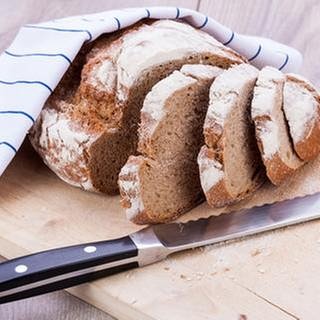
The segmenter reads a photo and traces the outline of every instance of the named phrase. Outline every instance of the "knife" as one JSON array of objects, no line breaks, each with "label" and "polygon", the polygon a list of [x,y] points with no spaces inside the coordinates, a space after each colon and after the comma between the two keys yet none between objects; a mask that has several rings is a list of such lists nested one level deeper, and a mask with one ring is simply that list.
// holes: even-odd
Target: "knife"
[{"label": "knife", "polygon": [[140,267],[159,261],[171,254],[180,251],[242,237],[319,218],[320,214],[320,194],[310,196],[230,213],[219,216],[196,220],[185,223],[173,223],[149,226],[139,231],[117,239],[84,244],[49,250],[10,260],[0,264],[0,300],[1,304],[66,288],[133,268]]}]

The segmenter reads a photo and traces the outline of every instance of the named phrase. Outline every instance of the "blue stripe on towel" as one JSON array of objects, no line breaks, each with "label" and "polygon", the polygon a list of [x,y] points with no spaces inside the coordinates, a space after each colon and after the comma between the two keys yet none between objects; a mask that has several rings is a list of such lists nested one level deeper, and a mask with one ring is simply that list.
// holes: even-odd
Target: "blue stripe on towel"
[{"label": "blue stripe on towel", "polygon": [[117,30],[120,30],[121,29],[121,25],[120,20],[116,17],[114,17],[114,18],[117,23]]},{"label": "blue stripe on towel", "polygon": [[67,29],[51,27],[40,26],[32,25],[26,25],[22,27],[25,28],[30,28],[39,29],[55,31],[62,32],[84,32],[88,34],[89,38],[87,41],[91,41],[92,39],[93,38],[91,33],[90,32],[90,31],[82,29]]},{"label": "blue stripe on towel", "polygon": [[5,141],[0,141],[0,145],[6,145],[7,146],[11,149],[12,149],[16,154],[17,150],[14,146],[9,143]]},{"label": "blue stripe on towel", "polygon": [[61,57],[65,59],[70,64],[72,63],[71,59],[69,59],[66,55],[62,54],[52,54],[38,53],[20,54],[15,54],[8,51],[4,51],[4,53],[10,56],[15,57],[28,57],[37,56],[54,57]]},{"label": "blue stripe on towel", "polygon": [[31,120],[33,124],[35,122],[34,118],[30,115],[27,113],[23,111],[7,110],[5,111],[0,111],[0,114],[17,114],[25,116]]},{"label": "blue stripe on towel", "polygon": [[223,45],[227,45],[231,43],[233,40],[235,35],[233,31],[232,30],[232,34],[230,38],[227,42],[223,43]]},{"label": "blue stripe on towel", "polygon": [[255,59],[260,53],[262,48],[261,44],[260,44],[258,49],[255,55],[253,56],[249,59],[247,60],[250,61],[251,61]]},{"label": "blue stripe on towel", "polygon": [[284,62],[279,68],[279,70],[281,70],[285,67],[289,60],[289,55],[287,53],[283,53],[286,57],[286,58]]},{"label": "blue stripe on towel", "polygon": [[205,27],[208,22],[208,15],[207,17],[206,15],[205,20],[202,25],[201,25],[196,28],[201,29],[204,27]]},{"label": "blue stripe on towel", "polygon": [[17,81],[9,82],[0,80],[0,84],[10,85],[21,84],[38,84],[43,86],[49,90],[51,94],[53,91],[48,85],[43,82],[39,81],[23,81],[25,80]]},{"label": "blue stripe on towel", "polygon": [[145,18],[150,18],[151,14],[149,9],[145,8],[145,9],[147,13],[147,17]]},{"label": "blue stripe on towel", "polygon": [[177,11],[175,19],[178,19],[180,15],[180,10],[177,6],[176,11]]}]

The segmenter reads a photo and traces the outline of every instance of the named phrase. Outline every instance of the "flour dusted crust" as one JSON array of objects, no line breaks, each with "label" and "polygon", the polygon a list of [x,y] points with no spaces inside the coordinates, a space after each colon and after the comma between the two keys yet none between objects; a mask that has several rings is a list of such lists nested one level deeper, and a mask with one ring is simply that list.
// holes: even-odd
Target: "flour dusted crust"
[{"label": "flour dusted crust", "polygon": [[283,94],[284,99],[283,103],[283,107],[290,131],[295,151],[302,160],[310,160],[316,157],[320,152],[320,118],[319,114],[320,102],[320,96],[317,90],[309,81],[298,75],[294,74],[287,74]]},{"label": "flour dusted crust", "polygon": [[260,71],[254,93],[252,104],[252,118],[255,124],[256,136],[262,159],[266,168],[267,175],[271,182],[276,185],[280,184],[291,175],[300,167],[305,163],[298,158],[293,148],[287,123],[283,111],[283,90],[286,77],[281,71],[271,67],[265,67]]},{"label": "flour dusted crust", "polygon": [[[141,185],[139,176],[139,172],[142,168],[144,164],[144,160],[142,156],[130,156],[125,166],[121,170],[119,176],[119,181],[121,196],[121,204],[126,210],[127,217],[129,220],[133,220],[137,223],[146,218],[145,208],[142,200],[141,191]],[[137,216],[137,213],[140,213],[140,217]]]},{"label": "flour dusted crust", "polygon": [[[230,186],[230,172],[227,172],[227,162],[232,161],[237,167],[237,159],[227,157],[227,148],[235,142],[229,140],[231,131],[238,131],[232,128],[238,120],[231,118],[231,114],[243,104],[243,109],[244,117],[247,118],[246,114],[249,113],[249,105],[251,101],[252,92],[258,73],[257,69],[247,64],[242,64],[229,69],[216,78],[211,87],[210,92],[210,101],[204,125],[204,134],[206,143],[201,149],[198,156],[198,160],[201,184],[207,200],[210,206],[215,207],[221,207],[238,201],[250,195],[261,185],[264,180],[262,173],[258,172],[255,178],[246,185],[244,190],[235,193]],[[248,132],[245,137],[239,137],[239,139],[252,139],[249,134],[253,132]],[[252,164],[256,159],[252,156]],[[260,164],[255,164],[258,170]],[[244,156],[249,158],[249,153]],[[251,148],[255,149],[255,145]],[[248,124],[243,125],[248,127]],[[240,174],[240,171],[235,173]]]},{"label": "flour dusted crust", "polygon": [[[39,119],[35,125],[35,130],[41,134],[37,138],[42,148],[38,150],[44,161],[52,170],[66,182],[74,186],[80,186],[86,190],[97,191],[93,186],[88,176],[88,172],[86,154],[87,156],[90,145],[98,138],[94,133],[87,133],[81,130],[80,124],[72,121],[65,114],[57,112],[57,110],[48,108],[42,112]],[[42,152],[43,149],[50,149],[51,153]],[[59,162],[59,166],[55,165]],[[70,163],[74,164],[71,167]]]},{"label": "flour dusted crust", "polygon": [[211,149],[204,145],[200,150],[198,157],[199,173],[200,175],[201,185],[206,197],[208,204],[213,207],[222,207],[235,202],[234,198],[229,192],[226,183],[225,178],[225,173],[223,169],[223,163],[217,159],[217,155],[215,151]]},{"label": "flour dusted crust", "polygon": [[[117,177],[121,168],[125,163],[129,155],[136,154],[139,113],[144,97],[155,83],[186,63],[216,64],[222,68],[245,61],[240,55],[222,45],[209,35],[186,24],[168,20],[139,23],[123,31],[110,35],[102,36],[92,44],[88,45],[79,62],[69,70],[47,103],[30,133],[31,143],[51,169],[61,178],[71,184],[87,190],[104,192],[112,194],[118,192]],[[75,126],[80,139],[67,139],[68,133]],[[58,121],[51,129],[48,124]],[[56,139],[57,131],[62,138]],[[63,119],[63,125],[58,122]]]},{"label": "flour dusted crust", "polygon": [[[121,170],[119,177],[119,183],[122,205],[126,210],[127,217],[134,222],[139,224],[167,222],[172,220],[196,205],[203,199],[201,188],[199,181],[190,180],[190,184],[198,185],[192,194],[193,198],[189,200],[183,199],[173,210],[166,206],[166,202],[171,200],[159,195],[156,200],[162,201],[163,205],[163,211],[159,210],[158,206],[149,199],[160,190],[156,188],[165,181],[160,180],[166,169],[176,165],[176,162],[182,154],[178,152],[174,156],[169,153],[169,158],[166,158],[159,149],[158,135],[164,126],[168,126],[168,122],[173,121],[172,109],[178,109],[177,104],[183,104],[183,97],[187,97],[188,100],[193,100],[197,93],[193,94],[191,89],[198,86],[202,88],[200,92],[205,92],[208,94],[210,84],[216,76],[222,72],[222,69],[217,67],[197,65],[184,65],[180,71],[175,71],[169,76],[156,84],[151,91],[146,97],[141,113],[141,126],[139,130],[139,151],[143,154],[140,156],[130,156],[126,164]],[[199,175],[195,158],[194,165],[197,176]],[[204,116],[208,105],[206,100],[205,108],[202,112]],[[156,172],[156,177],[148,175],[151,172]],[[173,192],[180,194],[179,186]],[[168,147],[171,142],[168,139],[161,143],[168,143]],[[201,134],[202,122],[201,122],[199,134],[201,140]],[[180,148],[185,148],[182,141]],[[173,99],[178,102],[169,103]],[[151,192],[153,187],[156,192]],[[159,147],[166,147],[164,144]],[[169,187],[164,184],[164,188]],[[190,161],[186,159],[182,161]]]}]

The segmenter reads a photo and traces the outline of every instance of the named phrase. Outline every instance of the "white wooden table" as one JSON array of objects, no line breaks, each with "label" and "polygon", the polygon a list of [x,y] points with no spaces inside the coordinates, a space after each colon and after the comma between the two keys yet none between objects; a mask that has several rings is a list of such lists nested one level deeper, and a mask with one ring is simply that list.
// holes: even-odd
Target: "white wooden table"
[{"label": "white wooden table", "polygon": [[[112,8],[145,5],[167,5],[187,7],[200,10],[239,32],[266,36],[293,46],[302,51],[305,57],[305,61],[302,73],[320,86],[320,61],[319,57],[320,37],[320,25],[318,21],[320,12],[320,2],[316,0],[284,0],[280,1],[258,0],[217,0],[213,1],[207,0],[144,1],[140,0],[131,1],[117,0],[104,1],[100,0],[70,0],[66,1],[60,0],[0,0],[0,52],[4,49],[12,40],[19,27],[26,23],[33,23],[59,17],[77,14],[96,12]],[[64,292],[60,292],[0,306],[0,320],[43,320],[47,319],[64,320],[80,319],[85,320],[104,320],[111,319],[111,317]]]}]

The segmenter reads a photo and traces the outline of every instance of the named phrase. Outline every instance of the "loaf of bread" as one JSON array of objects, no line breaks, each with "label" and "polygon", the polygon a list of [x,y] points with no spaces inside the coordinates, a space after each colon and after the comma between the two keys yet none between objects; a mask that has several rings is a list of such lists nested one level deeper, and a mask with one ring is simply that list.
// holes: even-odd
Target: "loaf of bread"
[{"label": "loaf of bread", "polygon": [[289,129],[295,151],[301,160],[310,160],[315,158],[320,152],[320,118],[319,114],[320,110],[320,94],[310,82],[302,77],[294,74],[287,74],[283,92],[283,108],[289,127]]},{"label": "loaf of bread", "polygon": [[283,110],[283,90],[286,77],[281,71],[271,67],[265,67],[260,71],[254,91],[251,110],[252,118],[255,124],[255,131],[258,144],[264,164],[266,168],[266,172],[269,179],[273,184],[278,185],[294,173],[294,171],[301,167],[304,163],[297,155],[293,147],[287,122]]},{"label": "loaf of bread", "polygon": [[222,72],[220,68],[202,65],[184,65],[180,71],[176,71],[156,84],[146,97],[141,113],[141,127],[139,131],[139,150],[142,155],[138,156],[130,156],[126,164],[122,169],[119,176],[119,182],[122,204],[126,209],[128,218],[138,224],[166,222],[175,218],[192,208],[204,199],[200,183],[196,158],[203,141],[202,128],[208,105],[209,93],[209,88],[214,78]]},{"label": "loaf of bread", "polygon": [[250,108],[253,90],[258,74],[258,70],[252,66],[247,64],[241,64],[229,69],[216,78],[210,90],[210,100],[204,126],[205,145],[201,149],[198,158],[201,184],[209,205],[215,207],[222,207],[238,201],[252,194],[265,181],[265,176],[257,145],[255,138],[253,125],[250,119]]},{"label": "loaf of bread", "polygon": [[[279,185],[307,162],[320,154],[320,96],[316,89],[304,78],[291,74],[286,75],[270,66],[259,71],[246,63],[246,59],[221,44],[207,34],[184,23],[170,20],[146,20],[119,32],[102,36],[93,42],[84,45],[67,72],[47,102],[29,134],[31,143],[47,165],[62,179],[70,184],[87,190],[112,194],[117,193],[120,187],[122,203],[130,220],[140,224],[165,222],[174,219],[206,198],[210,206],[219,207],[239,201],[253,194],[267,178],[275,185]],[[139,136],[138,129],[141,118]]]},{"label": "loaf of bread", "polygon": [[112,35],[105,35],[83,49],[66,75],[46,104],[30,133],[30,141],[47,165],[63,180],[75,186],[88,190],[112,194],[118,192],[117,180],[119,171],[130,155],[135,155],[137,146],[137,131],[143,100],[154,84],[185,64],[208,64],[226,68],[233,64],[243,63],[245,59],[233,51],[225,47],[207,34],[186,24],[169,20],[144,22]]}]

